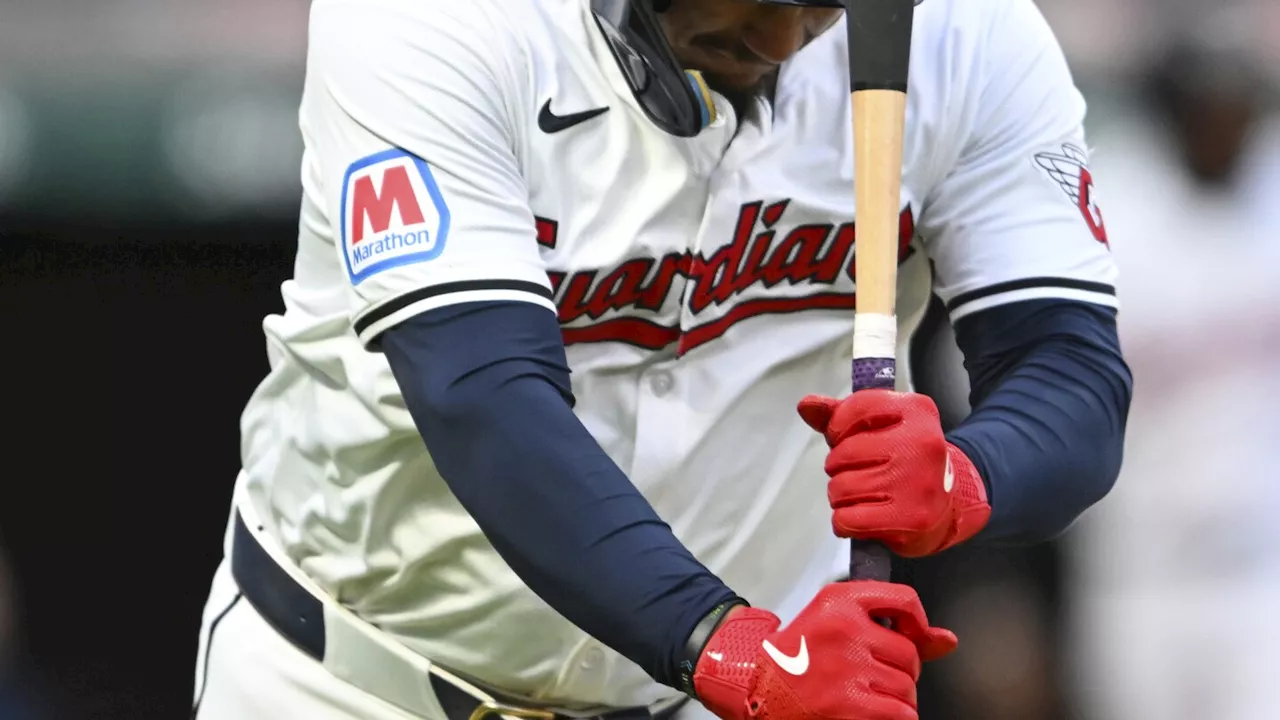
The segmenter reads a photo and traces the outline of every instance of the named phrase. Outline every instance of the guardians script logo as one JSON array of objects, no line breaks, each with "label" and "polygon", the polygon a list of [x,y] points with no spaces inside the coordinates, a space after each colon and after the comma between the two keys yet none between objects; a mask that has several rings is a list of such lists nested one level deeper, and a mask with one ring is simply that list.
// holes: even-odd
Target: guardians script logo
[{"label": "guardians script logo", "polygon": [[[621,342],[656,351],[677,342],[680,355],[721,335],[736,323],[759,315],[791,313],[815,309],[854,309],[855,293],[833,289],[842,274],[851,280],[855,273],[855,224],[813,224],[794,227],[782,237],[776,229],[791,201],[784,200],[765,206],[762,200],[742,205],[730,242],[707,257],[685,251],[656,258],[633,258],[616,267],[567,273],[549,272],[565,343]],[[657,315],[673,290],[687,295],[687,308],[696,317],[709,308],[733,304],[727,312],[708,322],[682,329],[678,322],[659,323]],[[771,288],[782,285],[811,287],[813,292],[797,297],[758,297],[733,303],[750,288]],[[910,255],[915,226],[909,207],[900,214],[899,263]],[[555,220],[537,218],[538,243],[555,249],[560,228]]]}]

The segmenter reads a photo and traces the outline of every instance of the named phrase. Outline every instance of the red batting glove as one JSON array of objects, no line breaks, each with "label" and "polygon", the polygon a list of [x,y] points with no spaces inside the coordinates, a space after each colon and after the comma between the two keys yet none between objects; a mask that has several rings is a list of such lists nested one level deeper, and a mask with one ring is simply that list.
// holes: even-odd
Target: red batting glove
[{"label": "red batting glove", "polygon": [[[948,630],[930,627],[919,598],[909,586],[871,581],[835,583],[824,587],[790,625],[779,631],[780,620],[771,612],[752,608],[734,608],[704,647],[693,675],[694,688],[703,705],[724,720],[918,720],[916,688],[922,662],[944,657],[957,647],[956,637]],[[876,622],[878,617],[892,620],[892,630]]]},{"label": "red batting glove", "polygon": [[974,465],[960,449],[945,440],[936,406],[928,396],[884,390],[860,390],[840,401],[828,397],[808,396],[799,403],[798,413],[810,427],[823,434],[831,449],[824,466],[830,478],[828,493],[833,512],[833,528],[837,536],[880,542],[902,557],[920,557],[936,553],[973,537],[987,524],[991,513],[985,486]]}]

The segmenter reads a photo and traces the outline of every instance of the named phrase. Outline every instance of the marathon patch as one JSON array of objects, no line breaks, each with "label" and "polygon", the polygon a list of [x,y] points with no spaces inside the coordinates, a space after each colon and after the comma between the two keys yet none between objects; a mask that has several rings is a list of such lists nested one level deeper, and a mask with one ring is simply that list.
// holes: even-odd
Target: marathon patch
[{"label": "marathon patch", "polygon": [[449,211],[426,161],[403,150],[393,149],[357,161],[348,168],[343,184],[341,211],[342,242],[348,275],[354,285],[380,272],[405,265],[433,260],[444,251],[450,220]]}]

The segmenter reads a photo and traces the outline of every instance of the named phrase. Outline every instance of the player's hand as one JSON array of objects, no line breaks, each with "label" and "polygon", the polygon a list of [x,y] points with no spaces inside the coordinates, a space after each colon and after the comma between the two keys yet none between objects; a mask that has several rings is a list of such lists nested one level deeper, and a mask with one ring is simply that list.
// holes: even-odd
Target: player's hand
[{"label": "player's hand", "polygon": [[[948,630],[930,627],[919,598],[909,586],[871,581],[828,584],[786,628],[779,630],[780,620],[771,612],[753,608],[735,608],[715,631],[700,656],[693,678],[695,690],[703,704],[723,720],[918,720],[916,686],[923,662],[943,657],[955,649],[957,638]],[[891,620],[892,629],[877,623],[878,617]]]},{"label": "player's hand", "polygon": [[831,450],[824,465],[829,476],[828,494],[833,513],[833,529],[838,536],[880,542],[902,557],[918,557],[934,554],[973,537],[986,525],[991,513],[983,480],[965,453],[945,440],[936,406],[926,395],[879,390],[862,390],[840,400],[819,396],[808,396],[799,403],[798,413],[810,427],[823,434]]}]

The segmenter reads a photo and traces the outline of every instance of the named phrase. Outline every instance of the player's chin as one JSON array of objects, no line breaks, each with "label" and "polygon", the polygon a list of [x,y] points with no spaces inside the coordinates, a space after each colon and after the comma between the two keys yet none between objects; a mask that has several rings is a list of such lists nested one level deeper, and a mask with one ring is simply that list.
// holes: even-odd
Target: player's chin
[{"label": "player's chin", "polygon": [[761,90],[769,71],[747,70],[724,71],[710,70],[703,70],[702,74],[708,85],[712,89],[727,96],[747,96],[755,94]]}]

